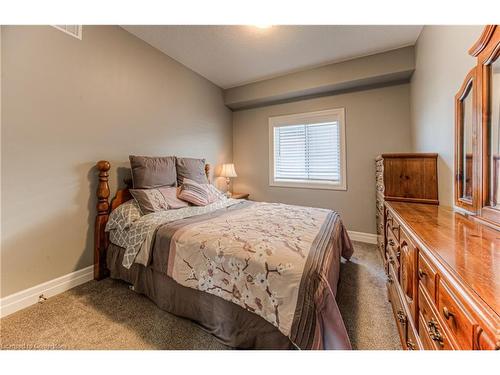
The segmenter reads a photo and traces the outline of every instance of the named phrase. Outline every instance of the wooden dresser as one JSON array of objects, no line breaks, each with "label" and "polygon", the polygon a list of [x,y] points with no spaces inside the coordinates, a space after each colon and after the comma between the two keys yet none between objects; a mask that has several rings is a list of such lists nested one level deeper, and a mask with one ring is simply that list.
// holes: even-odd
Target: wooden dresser
[{"label": "wooden dresser", "polygon": [[397,154],[382,154],[376,158],[376,185],[377,197],[376,201],[377,231],[378,247],[382,257],[384,257],[386,244],[384,224],[385,217],[384,203],[386,201],[417,202],[431,204],[438,204],[437,163],[437,154],[411,153],[399,153]]},{"label": "wooden dresser", "polygon": [[385,201],[384,206],[384,223],[386,242],[384,257],[386,264],[388,297],[391,302],[403,347],[409,349],[449,350],[454,349],[500,349],[500,232],[462,215],[449,208],[425,204]]}]

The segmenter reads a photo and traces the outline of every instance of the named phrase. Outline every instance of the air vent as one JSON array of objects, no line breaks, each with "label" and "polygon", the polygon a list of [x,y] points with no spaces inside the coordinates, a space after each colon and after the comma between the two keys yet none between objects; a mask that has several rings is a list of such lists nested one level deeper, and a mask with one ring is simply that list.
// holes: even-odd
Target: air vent
[{"label": "air vent", "polygon": [[65,33],[81,40],[82,38],[82,25],[53,25],[53,27],[54,27]]}]

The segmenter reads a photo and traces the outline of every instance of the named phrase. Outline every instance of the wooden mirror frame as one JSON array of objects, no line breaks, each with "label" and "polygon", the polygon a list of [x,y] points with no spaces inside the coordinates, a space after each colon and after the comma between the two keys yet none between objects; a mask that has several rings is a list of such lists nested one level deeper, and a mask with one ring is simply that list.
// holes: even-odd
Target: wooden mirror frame
[{"label": "wooden mirror frame", "polygon": [[[476,169],[477,152],[475,148],[477,138],[477,134],[474,130],[477,125],[477,118],[476,87],[477,83],[476,68],[472,68],[465,78],[459,90],[455,96],[455,205],[468,211],[473,211],[477,209],[478,194],[477,189],[474,189],[477,174]],[[472,180],[472,184],[471,199],[464,198],[462,195],[463,189],[463,176],[466,172],[463,163],[464,157],[463,153],[464,149],[464,115],[463,105],[464,99],[470,94],[472,103],[472,143],[473,147],[472,154],[472,162],[471,166],[472,170],[471,176]]]},{"label": "wooden mirror frame", "polygon": [[489,127],[491,124],[491,81],[492,77],[491,64],[497,60],[500,56],[500,27],[497,25],[486,26],[480,38],[469,52],[473,56],[477,57],[478,81],[480,89],[478,92],[478,100],[481,110],[481,116],[479,119],[479,146],[481,154],[480,164],[481,168],[479,189],[480,197],[479,218],[483,220],[488,224],[496,225],[500,229],[500,210],[489,207],[490,189],[491,185],[489,172],[490,168],[489,147]]},{"label": "wooden mirror frame", "polygon": [[489,149],[489,128],[491,121],[491,64],[500,57],[500,25],[488,25],[484,29],[479,39],[469,50],[469,54],[477,58],[477,64],[469,74],[474,71],[475,80],[473,105],[473,198],[470,205],[464,205],[459,200],[461,186],[457,178],[460,173],[457,158],[462,154],[458,150],[460,143],[458,123],[462,114],[455,111],[456,134],[455,139],[455,205],[466,210],[473,215],[475,219],[500,230],[500,210],[489,207],[490,187],[490,160],[488,156]]}]

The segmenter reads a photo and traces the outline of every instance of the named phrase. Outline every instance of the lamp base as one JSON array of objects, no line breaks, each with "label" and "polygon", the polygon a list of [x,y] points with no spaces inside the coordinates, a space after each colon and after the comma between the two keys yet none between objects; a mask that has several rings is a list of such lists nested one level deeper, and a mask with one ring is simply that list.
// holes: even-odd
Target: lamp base
[{"label": "lamp base", "polygon": [[229,199],[232,195],[232,194],[230,190],[230,178],[226,177],[226,184],[227,186],[226,191],[226,195]]}]

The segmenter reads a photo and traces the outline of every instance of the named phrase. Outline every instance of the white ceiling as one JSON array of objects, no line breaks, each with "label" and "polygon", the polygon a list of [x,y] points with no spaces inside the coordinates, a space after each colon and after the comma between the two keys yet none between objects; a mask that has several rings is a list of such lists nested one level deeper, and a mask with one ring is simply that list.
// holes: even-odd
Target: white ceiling
[{"label": "white ceiling", "polygon": [[127,30],[224,89],[317,66],[372,54],[415,44],[423,26],[275,26],[263,29],[253,26],[122,26]]}]

